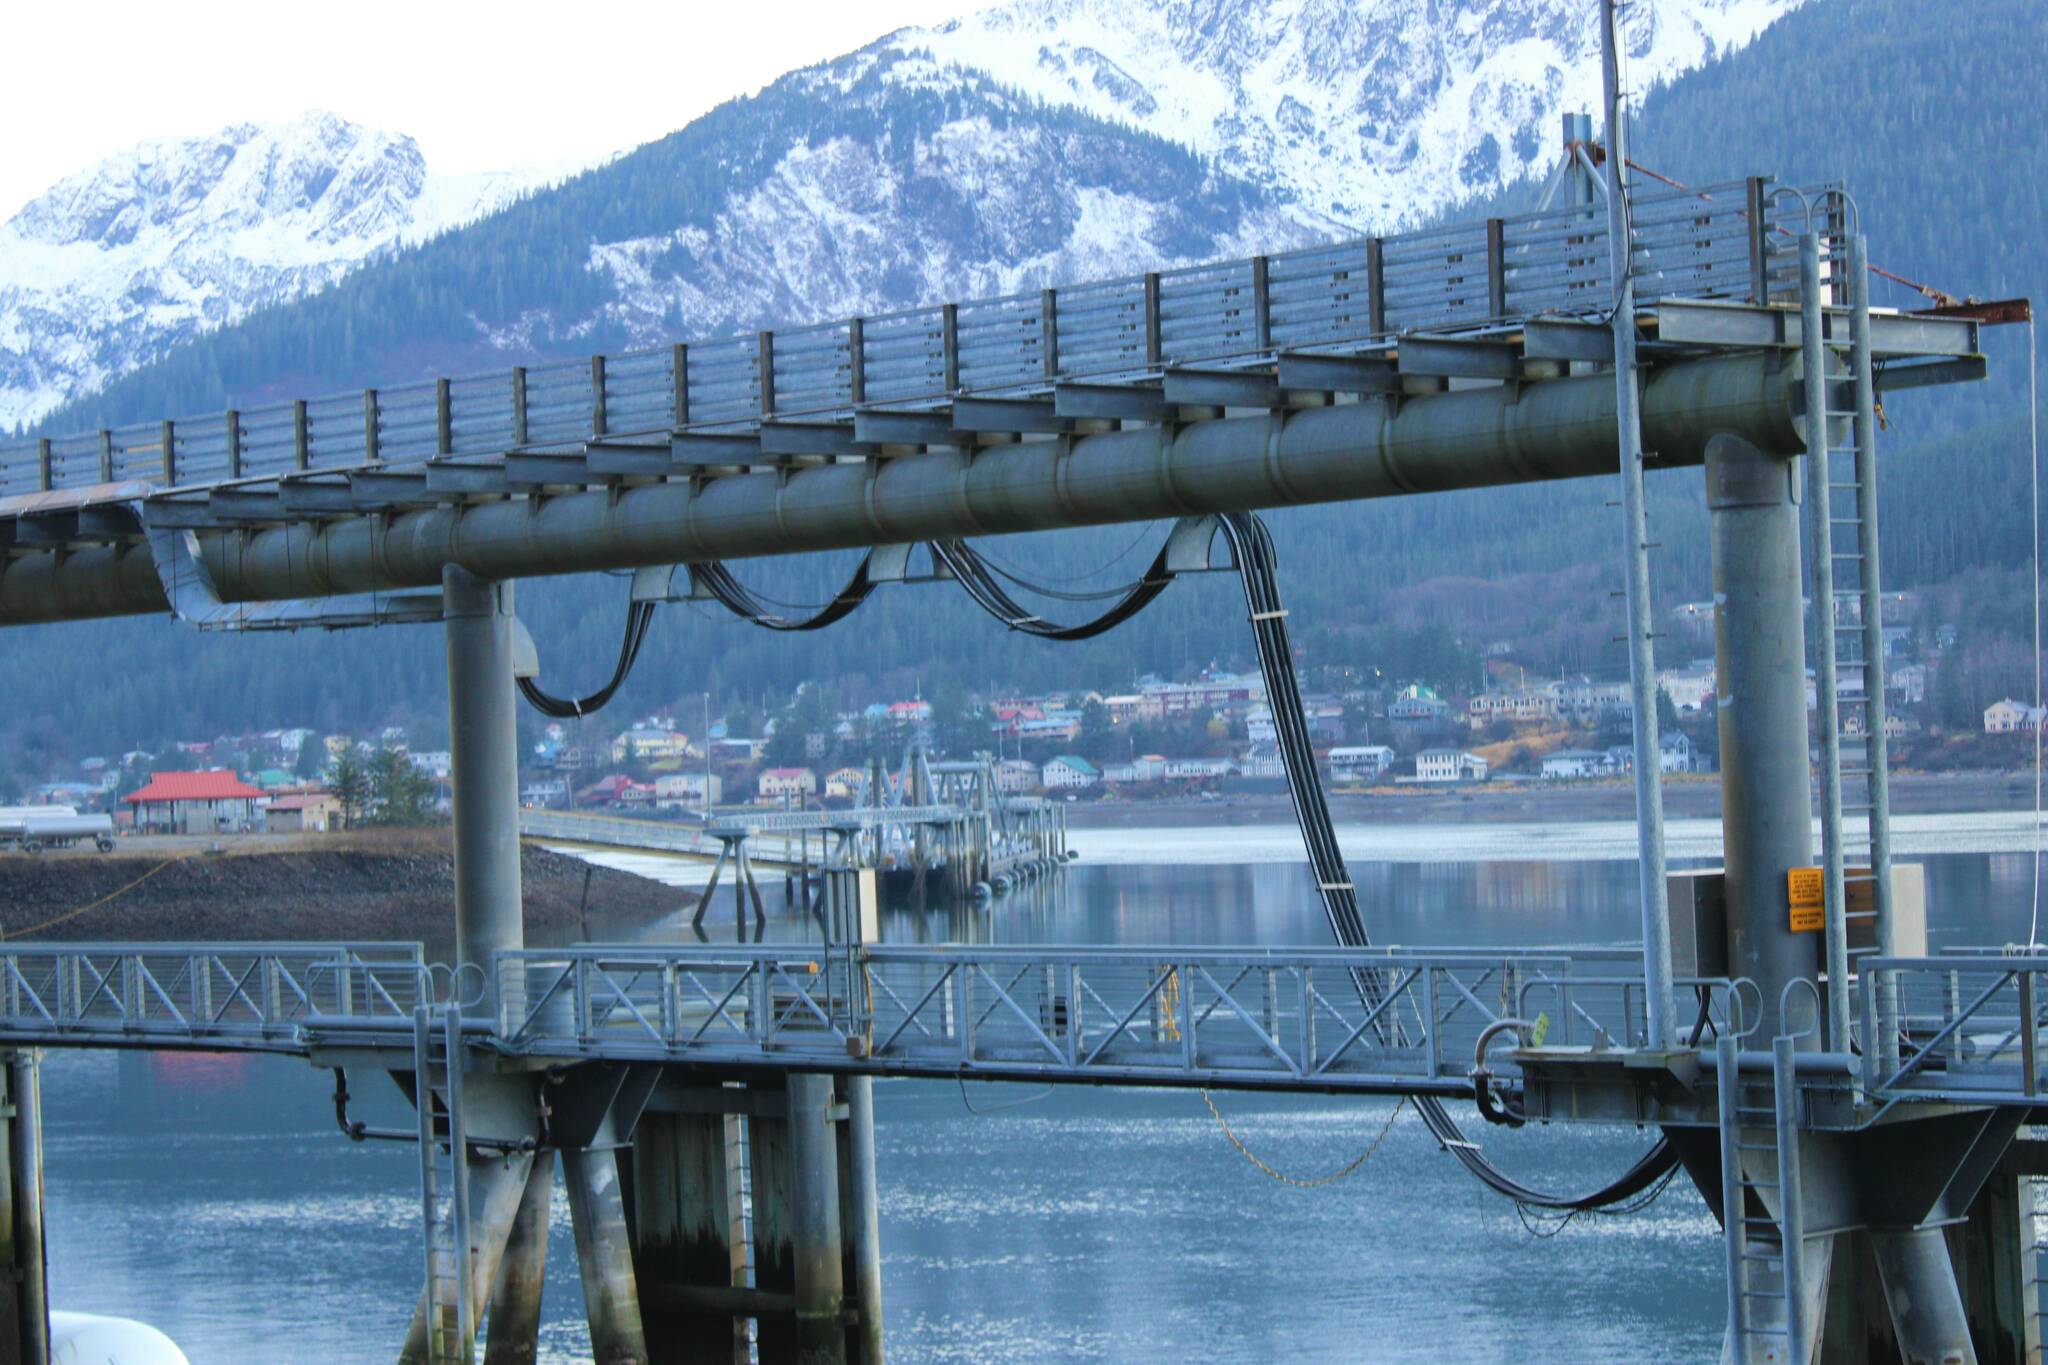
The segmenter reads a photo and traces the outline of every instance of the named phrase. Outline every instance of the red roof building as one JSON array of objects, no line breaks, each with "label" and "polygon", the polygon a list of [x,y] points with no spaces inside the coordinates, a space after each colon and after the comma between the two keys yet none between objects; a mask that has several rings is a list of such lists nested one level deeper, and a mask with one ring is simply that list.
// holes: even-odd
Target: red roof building
[{"label": "red roof building", "polygon": [[242,781],[229,770],[205,770],[189,772],[153,772],[148,785],[121,798],[135,812],[135,828],[147,832],[206,834],[247,831],[259,827],[259,803],[266,799],[265,792]]}]

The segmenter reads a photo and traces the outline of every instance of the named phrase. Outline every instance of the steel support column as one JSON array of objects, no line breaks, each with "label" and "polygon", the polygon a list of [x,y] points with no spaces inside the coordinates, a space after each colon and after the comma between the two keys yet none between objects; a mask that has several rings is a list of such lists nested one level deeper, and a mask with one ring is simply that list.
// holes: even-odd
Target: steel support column
[{"label": "steel support column", "polygon": [[0,1300],[0,1360],[40,1364],[50,1357],[42,1188],[42,1150],[38,1059],[32,1050],[23,1050],[0,1057],[0,1078],[4,1078],[5,1092],[0,1098],[12,1111],[0,1123],[0,1221]]},{"label": "steel support column", "polygon": [[1788,1029],[1778,1019],[1780,999],[1791,980],[1814,980],[1820,963],[1820,934],[1790,930],[1787,872],[1810,863],[1811,838],[1799,523],[1793,462],[1767,454],[1739,437],[1722,435],[1707,442],[1707,500],[1710,512],[1730,975],[1749,977],[1761,991],[1759,1035],[1801,1031],[1797,1022]]},{"label": "steel support column", "polygon": [[1909,1362],[1938,1362],[1942,1365],[1976,1365],[1977,1358],[1944,1235],[1940,1228],[1871,1229],[1871,1243],[1902,1358]]},{"label": "steel support column", "polygon": [[883,1296],[874,1129],[873,1077],[851,1074],[841,1080],[847,1111],[842,1127],[844,1160],[840,1168],[843,1232],[845,1243],[843,1278],[859,1310],[859,1320],[849,1353],[859,1365],[881,1365],[884,1359]]},{"label": "steel support column", "polygon": [[801,1365],[846,1365],[846,1340],[841,1319],[844,1295],[836,1141],[833,1126],[833,1082],[831,1076],[813,1073],[791,1073],[788,1081],[789,1193],[789,1228],[794,1269],[796,1361]]},{"label": "steel support column", "polygon": [[[498,1159],[471,1161],[471,1244],[469,1250],[472,1302],[483,1303],[497,1280],[500,1262],[525,1196],[532,1158],[528,1153]],[[426,1365],[431,1360],[426,1331],[426,1297],[424,1293],[417,1302],[399,1358],[400,1365]]]},{"label": "steel support column", "polygon": [[[496,1016],[497,984],[490,976],[495,952],[524,946],[518,810],[516,699],[512,665],[514,632],[513,585],[481,579],[453,564],[442,571],[450,718],[457,956],[466,976],[480,976],[483,998],[477,1012]],[[474,996],[474,984],[465,981],[458,995]]]},{"label": "steel support column", "polygon": [[594,1365],[645,1365],[649,1358],[638,1299],[638,1292],[624,1210],[617,1155],[608,1136],[593,1148],[566,1148],[560,1153],[570,1204]]},{"label": "steel support column", "polygon": [[525,1190],[511,1226],[488,1305],[485,1365],[531,1365],[537,1359],[555,1162],[551,1151],[537,1152],[527,1177]]}]

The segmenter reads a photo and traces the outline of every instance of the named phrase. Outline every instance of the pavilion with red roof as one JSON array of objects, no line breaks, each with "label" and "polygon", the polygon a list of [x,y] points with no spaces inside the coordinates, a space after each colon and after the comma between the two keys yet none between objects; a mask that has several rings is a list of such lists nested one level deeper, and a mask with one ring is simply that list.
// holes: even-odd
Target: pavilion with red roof
[{"label": "pavilion with red roof", "polygon": [[259,828],[260,803],[265,802],[267,793],[240,780],[233,771],[225,770],[153,772],[149,784],[121,798],[134,813],[134,827],[141,832],[204,834],[246,831]]}]

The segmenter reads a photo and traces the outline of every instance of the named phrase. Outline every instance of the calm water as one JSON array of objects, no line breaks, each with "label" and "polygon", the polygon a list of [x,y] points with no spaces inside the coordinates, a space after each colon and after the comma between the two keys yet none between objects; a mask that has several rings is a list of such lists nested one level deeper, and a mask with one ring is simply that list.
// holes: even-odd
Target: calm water
[{"label": "calm water", "polygon": [[[1708,1358],[1717,1348],[1721,1298],[1718,1230],[1682,1178],[1649,1210],[1624,1219],[1586,1218],[1543,1238],[1441,1155],[1412,1114],[1402,1113],[1378,1153],[1347,1181],[1311,1191],[1276,1184],[1236,1154],[1195,1093],[976,1086],[965,1096],[952,1084],[892,1081],[877,1087],[887,1326],[891,1361],[1538,1359],[1591,1362]],[[347,1144],[334,1129],[327,1073],[278,1059],[57,1053],[44,1071],[52,1301],[59,1307],[141,1317],[171,1333],[198,1363],[392,1359],[418,1282],[417,1165],[410,1147]],[[887,916],[892,939],[1110,942],[1319,943],[1325,933],[1304,865],[1280,860],[1237,865],[1208,860],[1219,842],[1185,831],[1168,864],[1137,862],[1146,838],[1093,835],[1090,857],[1055,883],[977,914]],[[1570,861],[1513,861],[1413,830],[1413,859],[1353,867],[1376,939],[1388,943],[1617,942],[1634,933],[1634,866],[1597,850]],[[1286,1173],[1315,1176],[1350,1162],[1387,1122],[1388,1104],[1328,1098],[1221,1095],[1216,1102],[1252,1149]],[[2024,853],[1939,853],[1927,857],[1936,943],[2024,938],[2034,884]],[[1578,1187],[1623,1164],[1646,1140],[1635,1133],[1583,1129],[1484,1133],[1490,1152],[1520,1173]],[[585,1350],[566,1208],[558,1191],[544,1343],[549,1360],[577,1361]],[[363,1117],[400,1125],[411,1120],[381,1077],[358,1077]],[[1268,844],[1246,856],[1288,858],[1286,840],[1228,830]]]}]

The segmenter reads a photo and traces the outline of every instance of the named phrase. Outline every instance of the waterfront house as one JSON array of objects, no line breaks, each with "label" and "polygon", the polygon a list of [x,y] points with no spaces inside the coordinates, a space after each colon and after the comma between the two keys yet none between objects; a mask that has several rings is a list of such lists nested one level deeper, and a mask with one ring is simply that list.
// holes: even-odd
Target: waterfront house
[{"label": "waterfront house", "polygon": [[134,813],[135,828],[145,832],[204,834],[251,831],[259,828],[260,812],[267,795],[261,790],[242,781],[231,770],[215,769],[192,772],[152,772],[150,783],[122,798]]},{"label": "waterfront house", "polygon": [[1338,783],[1371,782],[1385,775],[1392,766],[1395,754],[1391,747],[1383,745],[1366,745],[1362,746],[1343,746],[1331,749],[1328,754],[1331,779]]},{"label": "waterfront house", "polygon": [[264,812],[265,827],[268,832],[325,832],[341,828],[343,815],[340,799],[326,792],[283,794],[272,798]]},{"label": "waterfront house", "polygon": [[2010,698],[1997,701],[1983,712],[1983,728],[1986,733],[2008,733],[2037,730],[2041,727],[2044,716],[2048,716],[2048,708],[2038,708]]},{"label": "waterfront house", "polygon": [[1486,780],[1489,766],[1485,759],[1473,754],[1450,749],[1428,749],[1417,754],[1415,780],[1424,783],[1450,783]]},{"label": "waterfront house", "polygon": [[815,795],[818,789],[817,776],[809,767],[774,767],[762,772],[758,780],[759,797],[765,801],[795,800]]},{"label": "waterfront house", "polygon": [[1094,786],[1101,778],[1100,771],[1086,759],[1072,755],[1061,755],[1047,762],[1041,770],[1042,785],[1048,790],[1074,790]]}]

